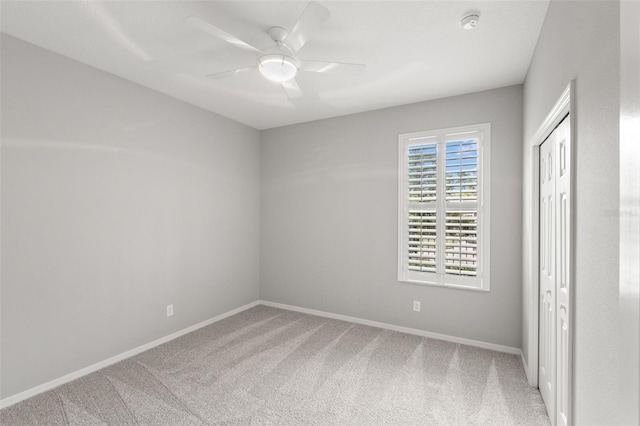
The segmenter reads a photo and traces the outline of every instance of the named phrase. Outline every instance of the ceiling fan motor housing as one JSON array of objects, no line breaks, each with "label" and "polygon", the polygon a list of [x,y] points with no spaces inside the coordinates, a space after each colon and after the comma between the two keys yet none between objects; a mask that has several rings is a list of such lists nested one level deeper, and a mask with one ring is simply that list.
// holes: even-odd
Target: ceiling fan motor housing
[{"label": "ceiling fan motor housing", "polygon": [[290,33],[284,28],[276,26],[270,28],[267,32],[272,39],[279,45],[284,43],[284,41],[288,35]]}]

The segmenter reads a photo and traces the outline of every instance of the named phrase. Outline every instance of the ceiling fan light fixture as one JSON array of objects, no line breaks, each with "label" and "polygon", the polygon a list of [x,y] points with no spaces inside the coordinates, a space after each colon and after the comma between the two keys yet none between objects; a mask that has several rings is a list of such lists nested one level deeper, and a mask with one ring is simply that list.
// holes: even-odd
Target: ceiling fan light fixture
[{"label": "ceiling fan light fixture", "polygon": [[290,80],[296,76],[299,66],[299,61],[286,55],[280,54],[269,54],[261,56],[258,60],[258,68],[260,73],[266,78],[275,82],[284,82]]}]

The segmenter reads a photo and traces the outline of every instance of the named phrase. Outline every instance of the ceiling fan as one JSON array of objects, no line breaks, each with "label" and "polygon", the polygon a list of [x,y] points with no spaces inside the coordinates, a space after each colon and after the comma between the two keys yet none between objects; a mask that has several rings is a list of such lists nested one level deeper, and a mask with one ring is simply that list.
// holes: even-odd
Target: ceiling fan
[{"label": "ceiling fan", "polygon": [[299,71],[322,73],[356,73],[364,70],[365,65],[358,64],[302,60],[296,54],[309,39],[311,34],[330,16],[329,10],[315,2],[310,2],[290,32],[279,26],[271,27],[267,32],[276,45],[262,49],[258,48],[195,16],[186,16],[185,21],[194,27],[229,43],[238,48],[254,53],[256,57],[256,65],[208,75],[206,76],[217,79],[231,77],[246,72],[257,70],[269,80],[281,83],[290,99],[302,96],[302,92],[296,81],[295,77]]}]

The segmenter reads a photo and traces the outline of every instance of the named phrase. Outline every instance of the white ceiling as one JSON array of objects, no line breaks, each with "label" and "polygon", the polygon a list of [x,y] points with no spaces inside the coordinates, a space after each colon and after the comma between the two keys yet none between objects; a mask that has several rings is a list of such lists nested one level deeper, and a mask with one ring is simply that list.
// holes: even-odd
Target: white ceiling
[{"label": "white ceiling", "polygon": [[[274,44],[265,31],[272,26],[293,27],[308,1],[45,1],[41,2],[1,1],[1,31],[34,44],[256,128],[262,129],[523,83],[548,6],[548,0],[479,1],[319,1],[332,15],[299,52],[301,59],[367,64],[363,74],[342,76],[299,72],[297,80],[305,96],[291,101],[280,85],[266,80],[256,71],[220,80],[205,78],[208,74],[255,65],[255,56],[198,30],[183,21],[186,16],[195,15],[260,48]],[[476,30],[466,31],[460,27],[460,18],[469,10],[482,13]]]}]

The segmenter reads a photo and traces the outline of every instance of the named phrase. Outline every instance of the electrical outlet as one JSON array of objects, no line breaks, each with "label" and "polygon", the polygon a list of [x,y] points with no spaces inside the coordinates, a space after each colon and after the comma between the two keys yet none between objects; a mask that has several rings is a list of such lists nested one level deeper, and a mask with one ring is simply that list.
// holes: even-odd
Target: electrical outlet
[{"label": "electrical outlet", "polygon": [[419,301],[413,301],[413,311],[418,312],[420,312],[421,308],[421,302]]},{"label": "electrical outlet", "polygon": [[173,305],[171,304],[166,306],[166,313],[167,317],[168,317],[172,316],[174,312],[173,311]]}]

